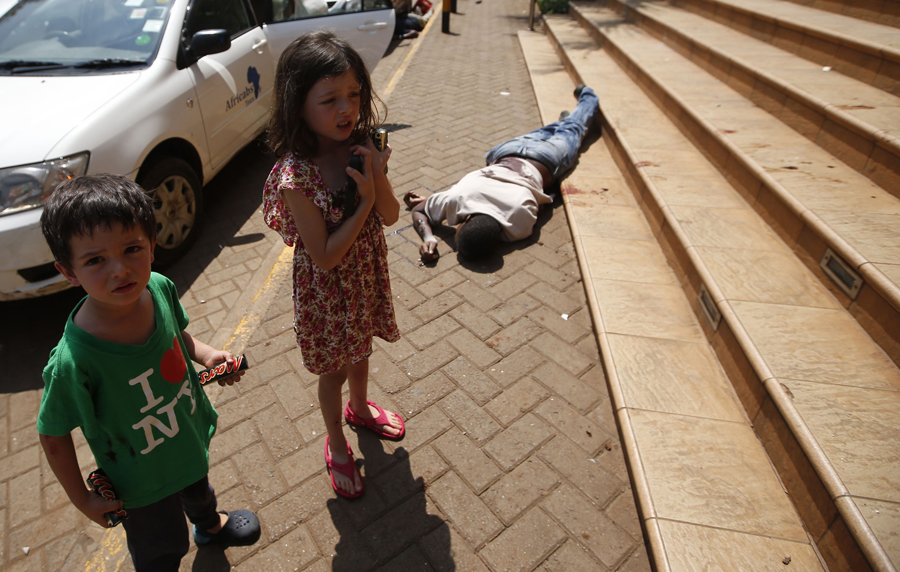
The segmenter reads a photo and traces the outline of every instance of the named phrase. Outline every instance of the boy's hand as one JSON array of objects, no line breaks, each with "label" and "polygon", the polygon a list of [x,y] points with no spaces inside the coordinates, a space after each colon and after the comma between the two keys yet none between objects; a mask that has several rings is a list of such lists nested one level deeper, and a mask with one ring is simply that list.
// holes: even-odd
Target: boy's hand
[{"label": "boy's hand", "polygon": [[[232,353],[225,350],[212,350],[202,363],[207,368],[226,362],[233,365],[235,361],[235,359]],[[239,371],[228,377],[217,380],[220,386],[231,385],[237,382],[239,382],[244,372],[243,371]]]},{"label": "boy's hand", "polygon": [[100,525],[105,528],[109,528],[108,524],[104,516],[105,513],[116,511],[123,507],[123,503],[120,499],[112,500],[108,500],[88,489],[85,489],[85,496],[76,506],[79,510],[89,518]]}]

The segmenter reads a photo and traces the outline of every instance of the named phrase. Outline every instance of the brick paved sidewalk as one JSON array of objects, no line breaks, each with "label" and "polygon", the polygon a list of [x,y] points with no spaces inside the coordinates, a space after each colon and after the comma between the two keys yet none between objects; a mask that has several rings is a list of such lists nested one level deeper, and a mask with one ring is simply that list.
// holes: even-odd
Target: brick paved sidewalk
[{"label": "brick paved sidewalk", "polygon": [[[303,368],[291,328],[291,300],[283,246],[262,223],[258,199],[271,159],[251,148],[219,178],[245,190],[208,207],[219,227],[208,226],[195,253],[171,270],[192,320],[190,331],[206,341],[247,352],[253,367],[238,387],[209,390],[221,418],[211,452],[211,477],[224,509],[247,507],[259,512],[265,532],[257,546],[220,552],[209,548],[191,551],[181,569],[222,570],[231,565],[241,570],[648,570],[648,562],[564,211],[558,204],[543,214],[532,240],[507,248],[502,260],[479,268],[460,263],[447,245],[440,243],[441,258],[434,267],[420,266],[409,212],[388,232],[395,309],[403,338],[395,344],[377,343],[371,362],[370,398],[408,418],[406,439],[398,443],[378,441],[365,432],[350,439],[367,475],[367,494],[357,502],[338,499],[331,490],[323,465],[323,424],[316,397],[316,378]],[[515,31],[528,26],[525,0],[461,0],[450,26],[455,35],[440,34],[439,20],[426,36],[388,99],[392,146],[391,177],[398,195],[414,189],[424,194],[443,190],[483,164],[483,154],[492,145],[541,125]],[[9,570],[131,570],[120,529],[108,532],[88,524],[67,502],[33,440],[27,448],[0,450],[0,523],[4,523],[0,565]],[[0,398],[0,442],[32,429],[38,391]],[[405,43],[392,56],[389,68],[395,71],[412,44]],[[21,499],[28,491],[43,498],[37,512]],[[385,85],[387,72],[379,65],[375,85]],[[92,462],[85,447],[78,451],[86,469]],[[21,546],[34,547],[26,557]]]}]

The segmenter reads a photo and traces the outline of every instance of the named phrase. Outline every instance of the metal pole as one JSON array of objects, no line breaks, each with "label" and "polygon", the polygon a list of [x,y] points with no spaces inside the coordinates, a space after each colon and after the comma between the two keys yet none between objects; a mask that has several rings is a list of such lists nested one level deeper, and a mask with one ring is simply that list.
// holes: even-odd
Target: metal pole
[{"label": "metal pole", "polygon": [[451,0],[451,12],[455,14],[459,13],[458,12],[457,7],[457,0]]},{"label": "metal pole", "polygon": [[535,9],[536,0],[531,0],[530,5],[530,9],[529,24],[528,31],[534,31]]},{"label": "metal pole", "polygon": [[442,0],[442,33],[450,33],[450,22],[451,4],[452,0]]}]

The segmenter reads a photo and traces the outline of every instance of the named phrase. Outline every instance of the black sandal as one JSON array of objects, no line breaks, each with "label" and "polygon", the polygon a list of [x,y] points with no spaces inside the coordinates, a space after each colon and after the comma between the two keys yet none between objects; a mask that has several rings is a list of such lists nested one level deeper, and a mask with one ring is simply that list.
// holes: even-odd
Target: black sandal
[{"label": "black sandal", "polygon": [[255,514],[248,510],[239,510],[230,512],[219,512],[228,515],[228,519],[225,525],[215,534],[200,531],[194,526],[193,535],[196,545],[217,544],[226,546],[248,546],[257,542],[262,534],[258,518]]}]

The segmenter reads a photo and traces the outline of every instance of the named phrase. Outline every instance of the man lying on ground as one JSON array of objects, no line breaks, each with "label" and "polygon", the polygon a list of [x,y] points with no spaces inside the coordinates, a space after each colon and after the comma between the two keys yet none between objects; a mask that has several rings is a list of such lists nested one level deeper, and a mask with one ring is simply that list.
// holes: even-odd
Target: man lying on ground
[{"label": "man lying on ground", "polygon": [[434,194],[426,199],[413,191],[406,193],[404,201],[412,210],[414,227],[424,243],[419,248],[422,261],[429,262],[438,259],[437,243],[430,226],[446,220],[448,225],[457,226],[455,239],[457,250],[462,257],[476,259],[491,253],[501,240],[510,242],[526,238],[532,234],[540,206],[553,202],[546,190],[560,180],[574,164],[583,139],[598,109],[598,98],[590,87],[579,85],[574,91],[579,104],[571,114],[563,113],[558,121],[495,146],[485,156],[487,167],[468,174],[448,190]]}]

